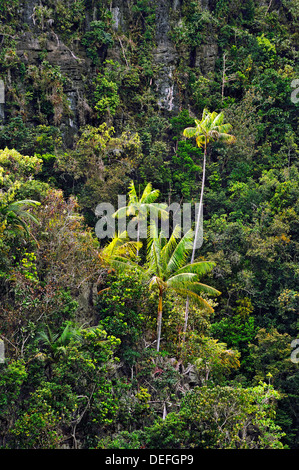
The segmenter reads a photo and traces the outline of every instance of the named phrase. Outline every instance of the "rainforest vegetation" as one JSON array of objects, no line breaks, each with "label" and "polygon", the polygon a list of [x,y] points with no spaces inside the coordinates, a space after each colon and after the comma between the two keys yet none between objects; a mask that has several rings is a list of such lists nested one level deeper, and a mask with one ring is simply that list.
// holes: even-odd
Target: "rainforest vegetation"
[{"label": "rainforest vegetation", "polygon": [[[299,443],[299,322],[299,210],[298,69],[299,9],[297,0],[28,0],[0,0],[0,83],[3,97],[0,109],[0,449],[296,449]],[[102,218],[96,208],[103,202],[113,206],[114,231],[105,238],[98,237],[95,228]],[[168,208],[174,203],[191,207],[193,225],[183,233]],[[122,219],[136,227],[135,240],[120,228]],[[126,206],[118,207],[119,195],[126,195]],[[162,222],[169,221],[170,233],[163,231]],[[157,224],[146,218],[149,212],[156,215]],[[202,230],[195,209],[203,216]]]}]

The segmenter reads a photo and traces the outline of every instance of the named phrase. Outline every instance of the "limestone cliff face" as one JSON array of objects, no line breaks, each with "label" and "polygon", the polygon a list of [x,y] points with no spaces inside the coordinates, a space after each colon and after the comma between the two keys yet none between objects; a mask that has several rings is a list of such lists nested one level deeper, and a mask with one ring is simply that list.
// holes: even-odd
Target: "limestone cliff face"
[{"label": "limestone cliff face", "polygon": [[[38,66],[41,62],[41,53],[52,66],[58,66],[61,72],[62,76],[66,78],[64,82],[64,92],[68,100],[70,112],[68,117],[64,116],[59,124],[65,142],[67,146],[72,144],[73,137],[78,131],[80,124],[80,103],[84,101],[86,79],[92,79],[95,73],[90,60],[87,56],[85,48],[80,41],[73,41],[71,47],[67,46],[59,34],[55,33],[55,25],[48,21],[43,26],[35,20],[35,8],[40,5],[40,0],[26,0],[21,11],[21,26],[22,30],[18,32],[16,48],[16,52],[21,62],[27,67],[31,65]],[[27,113],[26,120],[30,123],[31,121],[35,122],[35,117],[34,113]],[[87,14],[86,23],[87,28],[89,19]],[[8,75],[8,86],[11,79]]]},{"label": "limestone cliff face", "polygon": [[[205,74],[214,69],[218,51],[216,40],[215,36],[212,31],[207,43],[197,48],[188,47],[179,49],[171,38],[170,34],[173,28],[179,26],[182,19],[182,0],[153,0],[152,3],[155,8],[155,45],[152,50],[153,56],[153,64],[159,67],[159,73],[154,84],[158,97],[157,101],[160,108],[166,111],[177,113],[180,109],[182,97],[178,88],[175,77],[175,72],[178,66],[183,62],[187,65],[191,65],[200,69]],[[130,2],[125,2],[121,0],[114,0],[111,4],[111,9],[113,17],[115,31],[127,33],[129,29],[131,9],[127,7]],[[200,1],[202,10],[208,10],[208,0]],[[110,51],[110,54],[114,55],[116,51]]]},{"label": "limestone cliff face", "polygon": [[[29,0],[22,3],[19,12],[19,21],[16,37],[16,53],[20,60],[19,65],[30,66],[34,65],[38,67],[41,63],[41,55],[51,66],[58,66],[62,75],[66,79],[63,86],[65,95],[68,101],[69,112],[63,114],[58,124],[62,132],[66,146],[71,146],[74,136],[78,131],[79,127],[91,118],[92,114],[88,96],[90,85],[97,74],[97,69],[88,55],[85,47],[79,38],[72,38],[71,42],[67,44],[58,30],[50,14],[43,13],[44,17],[36,15],[41,6],[47,8],[38,0]],[[174,27],[178,27],[182,19],[182,0],[154,0],[149,3],[155,14],[154,37],[151,53],[152,57],[152,64],[157,71],[149,85],[155,95],[158,108],[164,113],[176,113],[181,109],[184,98],[176,80],[176,72],[178,67],[190,66],[199,68],[204,75],[214,68],[217,55],[217,45],[212,31],[206,43],[199,47],[184,47],[178,48],[172,39],[170,34]],[[129,41],[132,28],[134,5],[137,2],[120,0],[107,1],[105,6],[111,14],[111,32],[114,36],[114,45],[108,49],[106,58],[125,63],[124,54],[125,40]],[[84,12],[84,30],[89,32],[91,22],[98,19],[101,5],[94,1],[89,3]],[[5,73],[5,81],[9,92],[17,80],[18,94],[27,94],[24,85],[16,73],[12,74],[9,68]],[[26,113],[19,104],[28,123],[35,124],[37,111],[29,107]],[[201,1],[201,8],[208,9],[208,1]],[[25,102],[25,97],[18,96],[19,103]],[[6,115],[9,116],[9,103],[6,104]]]},{"label": "limestone cliff face", "polygon": [[[192,70],[196,76],[207,76],[215,71],[223,52],[219,47],[219,32],[211,15],[214,11],[215,5],[219,3],[214,0],[200,0],[192,5],[205,14],[206,21],[203,26],[201,18],[197,19],[197,31],[199,38],[192,38],[192,27],[186,40],[186,14],[192,17],[192,8],[187,0],[143,0],[138,2],[134,0],[77,1],[51,0],[47,1],[35,0],[19,1],[19,7],[15,10],[16,18],[10,17],[8,27],[13,23],[14,29],[13,34],[7,33],[4,27],[0,28],[0,51],[10,36],[19,62],[13,68],[5,64],[1,70],[1,53],[0,57],[0,79],[4,78],[7,94],[7,103],[0,110],[0,120],[7,120],[20,113],[30,126],[40,123],[53,124],[61,129],[66,147],[72,146],[73,139],[82,124],[96,122],[93,98],[94,89],[93,83],[101,67],[99,63],[107,59],[120,63],[129,70],[133,68],[141,70],[140,74],[142,86],[139,96],[148,93],[158,112],[166,116],[178,114],[181,109],[189,108],[190,86],[188,74]],[[63,79],[64,105],[60,103],[52,84],[44,91],[57,108],[55,118],[40,118],[41,112],[38,97],[30,101],[29,93],[24,75],[33,66],[40,68],[43,60],[52,66],[58,68]],[[99,53],[97,64],[83,39],[90,32],[94,21],[104,24],[103,37],[109,35],[113,40],[113,45],[109,44],[103,54],[99,45],[102,39],[100,37],[95,40],[93,54]],[[138,110],[123,101],[121,108],[121,113],[110,120],[120,130],[124,126],[129,114],[138,114]],[[152,76],[143,74],[142,53],[141,43],[148,43],[147,68],[154,70]],[[241,2],[234,0],[231,4],[240,9],[252,0]],[[273,0],[270,7],[279,10],[281,1]],[[261,0],[250,3],[263,5],[267,9],[269,5]],[[67,8],[73,9],[78,4],[82,10],[74,13]],[[9,60],[14,61],[13,53],[8,50]],[[146,28],[150,24],[150,37]],[[74,23],[69,26],[69,17]],[[59,107],[65,106],[62,112]],[[35,77],[37,86],[39,79]],[[151,15],[154,20],[150,23]]]}]

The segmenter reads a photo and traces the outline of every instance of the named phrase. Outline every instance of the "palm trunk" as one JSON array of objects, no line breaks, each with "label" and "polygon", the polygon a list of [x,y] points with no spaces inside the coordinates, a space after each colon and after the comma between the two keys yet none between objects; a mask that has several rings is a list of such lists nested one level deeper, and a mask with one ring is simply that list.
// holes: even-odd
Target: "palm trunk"
[{"label": "palm trunk", "polygon": [[188,321],[189,307],[189,298],[188,296],[186,301],[185,316],[184,325],[183,334],[184,332],[183,337],[183,343],[185,340],[185,336],[187,328]]},{"label": "palm trunk", "polygon": [[[201,213],[202,212],[203,200],[204,189],[205,181],[206,157],[207,149],[207,147],[206,143],[204,149],[203,170],[202,182],[199,208],[197,218],[196,227],[193,245],[191,260],[191,264],[193,264],[195,256],[197,239],[199,230]],[[186,304],[185,313],[185,317],[183,335],[183,342],[185,341],[185,337],[187,328],[188,321],[189,307],[189,297],[187,297]]]},{"label": "palm trunk", "polygon": [[159,293],[158,313],[157,322],[157,352],[159,352],[161,335],[162,314],[162,290],[160,290]]},{"label": "palm trunk", "polygon": [[139,253],[139,249],[138,245],[139,247],[140,233],[140,221],[141,220],[137,219],[138,220],[137,225],[138,223],[137,228],[137,254],[136,252],[137,256],[137,260],[138,259]]},{"label": "palm trunk", "polygon": [[205,181],[205,177],[206,157],[206,146],[205,144],[204,154],[203,167],[203,171],[202,182],[200,200],[198,214],[195,234],[193,247],[191,261],[191,265],[194,261],[195,253],[196,249],[196,245],[198,234],[200,223],[201,211],[202,213],[203,199]]}]

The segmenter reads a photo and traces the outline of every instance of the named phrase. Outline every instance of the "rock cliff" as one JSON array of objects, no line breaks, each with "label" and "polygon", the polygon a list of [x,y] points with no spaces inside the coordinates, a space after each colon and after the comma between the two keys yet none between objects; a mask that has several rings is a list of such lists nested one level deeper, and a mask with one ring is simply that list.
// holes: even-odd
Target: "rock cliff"
[{"label": "rock cliff", "polygon": [[[204,75],[214,69],[218,50],[215,36],[212,30],[205,43],[196,47],[189,45],[178,46],[170,35],[174,29],[181,27],[184,2],[180,0],[154,1],[139,2],[116,0],[106,2],[105,11],[109,13],[108,29],[113,37],[114,42],[108,49],[100,64],[93,61],[88,53],[88,48],[82,44],[82,38],[91,28],[92,22],[102,21],[103,7],[97,2],[81,2],[82,7],[80,31],[75,29],[77,24],[70,24],[69,30],[65,32],[58,17],[58,7],[62,2],[51,1],[43,4],[38,0],[30,0],[19,4],[14,20],[9,21],[13,32],[13,44],[16,62],[11,67],[4,63],[1,72],[6,85],[7,97],[5,112],[7,119],[19,113],[23,114],[27,122],[33,124],[43,122],[37,115],[41,115],[39,98],[30,100],[28,89],[28,70],[32,72],[32,67],[41,68],[43,61],[58,69],[63,80],[63,89],[67,102],[61,116],[54,123],[61,129],[66,145],[71,147],[73,139],[81,124],[92,117],[92,101],[90,97],[90,90],[101,65],[105,59],[118,61],[124,65],[130,65],[137,59],[128,59],[130,44],[135,53],[139,46],[136,42],[137,35],[145,32],[147,28],[147,7],[154,19],[151,24],[152,35],[149,41],[148,59],[155,72],[147,85],[155,96],[158,107],[162,112],[177,113],[181,108],[185,97],[179,85],[178,70],[188,66],[198,68]],[[58,85],[49,82],[44,85],[46,95],[55,94],[53,87]],[[53,124],[53,117],[44,117],[44,124]],[[202,1],[200,7],[204,10],[208,8],[208,2]],[[30,83],[39,93],[38,84]],[[142,23],[139,30],[135,28],[138,21]],[[140,9],[136,12],[136,4],[141,4]],[[3,29],[2,41],[3,48],[5,35]],[[69,2],[70,8],[74,7],[73,2]],[[55,107],[54,97],[51,104]],[[100,54],[98,46],[95,51]]]}]

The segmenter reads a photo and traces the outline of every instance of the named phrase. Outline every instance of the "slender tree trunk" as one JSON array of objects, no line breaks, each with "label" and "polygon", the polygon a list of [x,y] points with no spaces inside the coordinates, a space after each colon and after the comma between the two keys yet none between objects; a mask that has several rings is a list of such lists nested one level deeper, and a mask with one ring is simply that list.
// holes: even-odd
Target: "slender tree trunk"
[{"label": "slender tree trunk", "polygon": [[221,93],[222,97],[221,102],[223,102],[224,96],[225,81],[226,65],[226,56],[224,53],[223,58],[223,65],[222,82],[222,89]]},{"label": "slender tree trunk", "polygon": [[200,200],[198,213],[197,218],[196,229],[194,239],[192,254],[191,261],[191,265],[194,261],[196,249],[196,246],[199,229],[200,223],[201,214],[203,205],[203,198],[205,182],[205,178],[206,160],[206,146],[205,144],[204,154],[203,167],[203,171],[202,182]]},{"label": "slender tree trunk", "polygon": [[157,323],[157,352],[159,352],[160,346],[161,331],[162,317],[162,292],[160,289],[159,294],[158,312]]},{"label": "slender tree trunk", "polygon": [[163,412],[163,418],[161,419],[165,420],[167,415],[167,411],[166,404],[164,401]]},{"label": "slender tree trunk", "polygon": [[138,220],[137,225],[138,223],[137,228],[137,251],[136,255],[137,253],[137,259],[139,255],[139,248],[138,246],[140,238],[140,221],[141,220],[137,219]]},{"label": "slender tree trunk", "polygon": [[183,333],[184,333],[183,336],[183,343],[185,340],[185,336],[187,328],[188,321],[189,309],[189,297],[187,297],[186,304],[185,313],[185,317]]},{"label": "slender tree trunk", "polygon": [[[207,144],[205,143],[204,151],[203,168],[202,182],[200,200],[198,213],[197,218],[196,227],[193,245],[191,260],[191,264],[193,264],[195,256],[197,239],[199,230],[201,213],[202,211],[203,202],[203,198],[205,182],[206,158],[207,148]],[[185,318],[183,334],[183,342],[185,341],[185,337],[187,328],[188,321],[189,307],[189,297],[187,297],[186,303],[185,314]]]}]

